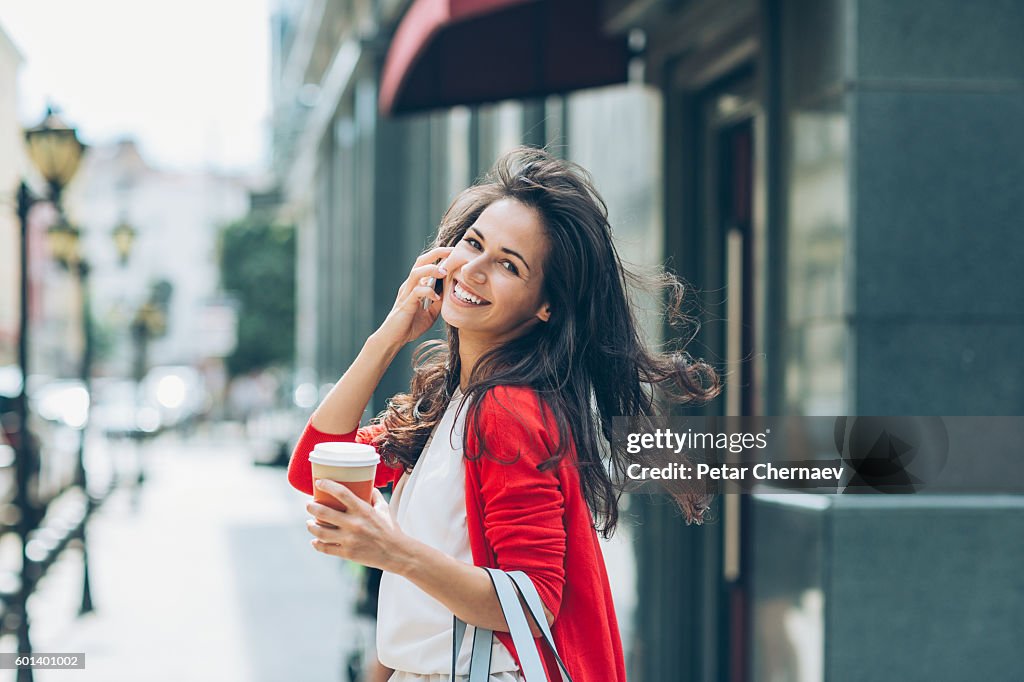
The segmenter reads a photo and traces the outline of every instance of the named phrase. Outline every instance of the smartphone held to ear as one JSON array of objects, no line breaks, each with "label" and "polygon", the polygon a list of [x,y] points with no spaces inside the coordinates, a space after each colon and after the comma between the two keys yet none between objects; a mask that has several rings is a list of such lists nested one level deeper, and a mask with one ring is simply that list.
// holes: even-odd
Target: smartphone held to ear
[{"label": "smartphone held to ear", "polygon": [[[441,295],[443,289],[444,283],[443,279],[429,278],[429,282],[428,286],[432,286],[436,294]],[[423,310],[428,310],[432,302],[433,301],[429,298],[424,297],[421,304]]]}]

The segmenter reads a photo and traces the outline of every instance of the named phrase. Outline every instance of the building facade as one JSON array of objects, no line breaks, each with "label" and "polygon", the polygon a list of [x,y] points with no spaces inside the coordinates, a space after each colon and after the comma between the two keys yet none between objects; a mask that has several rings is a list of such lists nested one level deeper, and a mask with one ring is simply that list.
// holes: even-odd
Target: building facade
[{"label": "building facade", "polygon": [[[18,50],[0,26],[0,91],[5,95],[0,101],[0,364],[17,364],[21,288],[19,253],[21,236],[17,213],[17,195],[19,183],[26,182],[34,196],[45,195],[45,183],[32,166],[25,151],[24,127],[18,117],[17,77],[22,58]],[[47,231],[57,218],[53,205],[46,200],[33,203],[28,215],[27,230],[28,270],[27,289],[30,342],[28,349],[30,373],[42,377],[73,376],[76,371],[75,361],[81,351],[80,320],[73,278],[56,264],[50,254]]]},{"label": "building facade", "polygon": [[19,322],[18,295],[19,281],[18,243],[20,239],[15,200],[18,183],[24,171],[23,133],[17,117],[17,76],[22,57],[0,24],[0,90],[4,95],[0,102],[0,198],[0,295],[0,365],[17,363],[17,338]]},{"label": "building facade", "polygon": [[[278,20],[276,152],[288,216],[299,226],[298,362],[326,387],[334,383],[393,305],[394,294],[454,194],[486,170],[499,153],[519,143],[543,144],[592,170],[608,204],[622,253],[640,265],[667,262],[700,293],[702,328],[691,352],[716,364],[726,377],[723,397],[699,412],[711,415],[1011,415],[1024,409],[1024,376],[1012,350],[1024,339],[1019,281],[1024,138],[1024,43],[1018,40],[1024,5],[996,0],[965,5],[924,0],[645,0],[481,2],[372,2],[282,4]],[[1019,618],[997,604],[1009,596],[1019,614],[1023,598],[1009,571],[1021,552],[996,543],[980,549],[964,523],[933,524],[967,505],[976,519],[1007,537],[1022,525],[1022,500],[926,498],[800,495],[783,504],[766,497],[727,495],[717,499],[712,525],[686,528],[669,505],[638,495],[629,500],[632,585],[620,588],[630,680],[821,680],[1010,678],[1013,662],[1005,632],[1019,631]],[[579,21],[574,35],[594,33],[593,47],[616,68],[594,76],[563,54],[530,28],[566,17]],[[460,44],[492,40],[509,63],[521,63],[505,33],[551,58],[528,69],[538,80],[523,82],[500,61],[457,59]],[[986,583],[956,583],[940,566],[953,554],[980,551],[999,567]],[[409,384],[408,348],[387,373],[368,412]],[[880,562],[916,569],[878,575]],[[648,323],[656,340],[673,333]]]},{"label": "building facade", "polygon": [[[135,313],[148,300],[154,285],[162,281],[172,285],[165,334],[153,340],[148,352],[148,365],[187,364],[197,366],[206,358],[204,347],[203,309],[221,298],[217,246],[220,227],[245,216],[251,206],[246,179],[211,171],[167,171],[148,164],[133,141],[125,141],[91,148],[65,198],[68,214],[82,230],[83,252],[92,265],[90,279],[93,313],[99,333],[105,337],[110,352],[97,365],[97,374],[127,377],[132,376],[132,351],[130,328]],[[119,223],[129,223],[137,233],[129,258],[121,264],[111,233]]]}]

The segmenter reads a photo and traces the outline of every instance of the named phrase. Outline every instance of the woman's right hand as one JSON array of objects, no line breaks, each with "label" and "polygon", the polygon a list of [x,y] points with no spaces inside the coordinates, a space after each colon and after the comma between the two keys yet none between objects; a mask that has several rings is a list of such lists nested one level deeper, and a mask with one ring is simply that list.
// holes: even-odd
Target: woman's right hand
[{"label": "woman's right hand", "polygon": [[[427,284],[427,278],[443,279],[448,275],[444,267],[444,260],[452,251],[454,247],[438,247],[419,255],[407,279],[400,287],[394,306],[377,332],[404,345],[416,339],[432,327],[440,313],[442,303],[441,296],[435,293],[433,287]],[[431,305],[425,310],[421,305],[424,298],[429,299]]]},{"label": "woman's right hand", "polygon": [[[453,247],[438,247],[419,256],[407,279],[400,288],[393,308],[381,326],[367,340],[357,357],[313,413],[309,422],[315,429],[332,434],[346,434],[358,429],[361,416],[384,374],[398,352],[404,345],[420,336],[435,323],[441,308],[441,298],[422,279],[432,277],[444,277],[448,274],[434,261],[443,261],[452,251]],[[425,311],[421,305],[424,297],[431,303]]]}]

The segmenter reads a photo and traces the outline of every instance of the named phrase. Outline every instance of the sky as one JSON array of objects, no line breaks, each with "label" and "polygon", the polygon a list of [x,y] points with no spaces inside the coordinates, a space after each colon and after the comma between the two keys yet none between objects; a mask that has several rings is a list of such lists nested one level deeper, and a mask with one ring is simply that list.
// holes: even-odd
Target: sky
[{"label": "sky", "polygon": [[135,138],[149,163],[165,169],[215,169],[253,173],[262,170],[269,152],[269,90],[270,30],[267,0],[177,0],[168,3],[149,0],[0,0],[0,24],[23,55],[17,94],[20,123],[31,127],[42,119],[48,102],[55,104],[87,144],[95,145],[127,137]]}]

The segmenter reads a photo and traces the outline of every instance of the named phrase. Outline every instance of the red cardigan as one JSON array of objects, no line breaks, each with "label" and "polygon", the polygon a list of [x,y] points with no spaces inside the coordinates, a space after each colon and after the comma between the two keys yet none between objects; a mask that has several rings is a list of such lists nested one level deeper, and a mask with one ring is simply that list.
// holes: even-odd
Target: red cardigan
[{"label": "red cardigan", "polygon": [[[574,462],[577,454],[572,445],[555,470],[539,471],[536,465],[548,459],[556,449],[558,433],[552,412],[545,406],[542,414],[540,398],[531,388],[507,386],[494,389],[483,397],[478,415],[488,454],[465,461],[467,523],[474,565],[524,571],[532,579],[545,605],[555,617],[551,633],[574,682],[626,682],[622,645],[603,556]],[[293,487],[312,495],[311,469],[307,458],[315,443],[334,440],[371,443],[385,428],[375,424],[347,434],[331,436],[307,425],[292,455],[287,478]],[[383,487],[401,477],[403,469],[380,464],[374,486]],[[543,657],[549,681],[561,682],[561,675],[552,655],[542,646]],[[495,633],[519,664],[519,658],[508,632]],[[467,423],[467,452],[479,451],[472,427]]]}]

